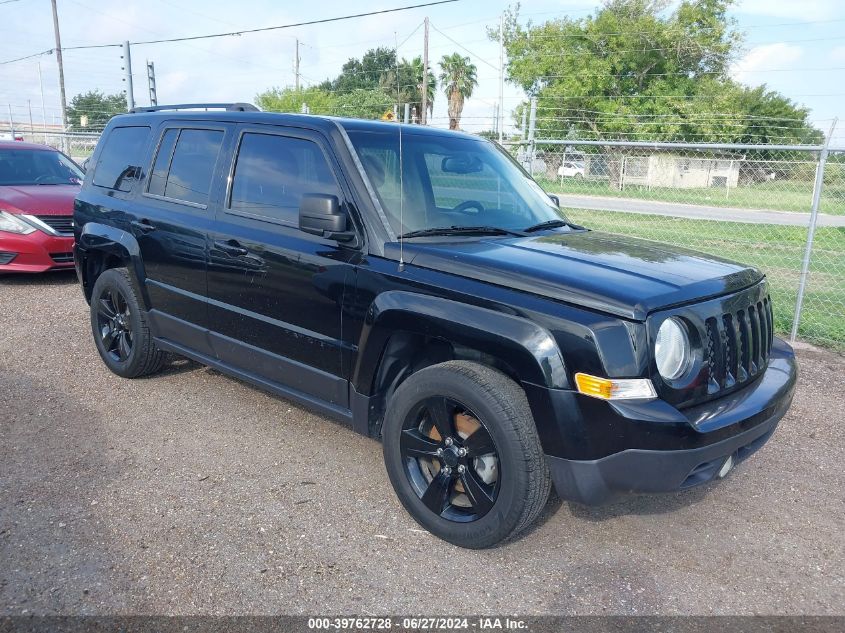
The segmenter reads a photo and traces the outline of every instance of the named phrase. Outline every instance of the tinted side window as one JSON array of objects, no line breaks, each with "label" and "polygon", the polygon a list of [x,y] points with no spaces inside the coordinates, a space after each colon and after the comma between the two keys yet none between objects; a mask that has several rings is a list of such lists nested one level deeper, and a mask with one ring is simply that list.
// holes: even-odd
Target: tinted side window
[{"label": "tinted side window", "polygon": [[139,171],[143,159],[142,154],[151,129],[147,126],[133,126],[131,127],[115,127],[110,132],[101,151],[92,181],[94,185],[107,188],[126,192],[130,191],[136,170]]},{"label": "tinted side window", "polygon": [[[215,165],[223,138],[223,132],[218,130],[181,129],[170,157],[165,146],[168,139],[167,132],[153,168],[155,179],[151,178],[150,192],[170,198],[203,205],[207,204]],[[169,168],[165,167],[169,157]],[[160,192],[163,179],[163,193]]]},{"label": "tinted side window", "polygon": [[166,182],[174,147],[179,134],[179,129],[170,128],[166,130],[158,149],[154,165],[150,177],[148,187],[148,192],[152,194],[163,196],[164,194]]},{"label": "tinted side window", "polygon": [[317,144],[309,140],[256,133],[247,133],[242,136],[235,168],[229,207],[235,211],[280,220],[287,224],[298,226],[298,211],[301,197],[305,194],[318,193],[340,196],[339,190],[328,163]]}]

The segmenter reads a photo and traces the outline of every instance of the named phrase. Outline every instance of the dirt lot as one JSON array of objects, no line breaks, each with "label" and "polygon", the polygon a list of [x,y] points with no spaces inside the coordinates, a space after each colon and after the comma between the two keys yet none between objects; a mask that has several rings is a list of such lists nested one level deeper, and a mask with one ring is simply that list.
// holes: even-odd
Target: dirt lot
[{"label": "dirt lot", "polygon": [[403,511],[387,482],[379,445],[297,406],[195,364],[181,361],[156,377],[128,382],[107,372],[91,342],[86,305],[71,274],[0,281],[0,615],[27,613],[122,614],[342,613],[703,614],[831,614],[845,611],[845,441],[842,399],[845,392],[845,359],[825,352],[800,351],[801,377],[795,404],[768,445],[717,486],[659,497],[639,497],[594,510],[552,500],[537,527],[514,543],[486,551],[463,551],[427,535]]}]

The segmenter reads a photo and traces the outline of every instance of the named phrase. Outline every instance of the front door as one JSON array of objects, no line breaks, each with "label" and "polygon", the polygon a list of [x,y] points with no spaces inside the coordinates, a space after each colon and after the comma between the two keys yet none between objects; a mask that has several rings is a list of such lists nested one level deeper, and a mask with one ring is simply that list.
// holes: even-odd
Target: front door
[{"label": "front door", "polygon": [[359,251],[298,230],[299,201],[306,194],[328,194],[337,196],[342,206],[349,210],[349,198],[333,157],[319,133],[296,129],[244,126],[240,131],[231,167],[229,189],[208,237],[209,260],[208,269],[209,322],[212,345],[218,359],[238,369],[344,409],[348,407],[347,378],[342,372],[343,340],[341,330],[341,309],[347,278],[351,279]]}]

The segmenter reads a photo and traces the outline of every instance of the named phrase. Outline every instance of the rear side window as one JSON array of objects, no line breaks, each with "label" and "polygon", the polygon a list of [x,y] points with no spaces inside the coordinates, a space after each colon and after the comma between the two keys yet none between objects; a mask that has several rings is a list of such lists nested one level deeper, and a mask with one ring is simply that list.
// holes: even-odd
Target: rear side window
[{"label": "rear side window", "polygon": [[179,129],[167,129],[163,136],[155,160],[149,182],[148,193],[203,206],[207,205],[215,166],[223,138],[223,132],[219,130]]},{"label": "rear side window", "polygon": [[132,126],[130,127],[116,127],[111,130],[101,151],[92,181],[97,186],[124,192],[130,191],[133,182],[140,174],[140,166],[143,161],[143,153],[151,128],[147,126]]},{"label": "rear side window", "polygon": [[327,194],[341,196],[328,162],[317,144],[308,140],[289,137],[256,133],[245,133],[242,138],[235,167],[229,208],[236,212],[276,220],[297,227],[300,200],[304,194]]}]

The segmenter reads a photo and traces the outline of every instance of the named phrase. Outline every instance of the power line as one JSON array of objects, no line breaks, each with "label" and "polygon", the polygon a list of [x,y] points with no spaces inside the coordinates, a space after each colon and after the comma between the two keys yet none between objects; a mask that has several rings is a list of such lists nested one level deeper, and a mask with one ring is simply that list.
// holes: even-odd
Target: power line
[{"label": "power line", "polygon": [[222,33],[155,40],[129,42],[134,45],[154,44],[223,37],[234,36],[313,25],[328,23],[350,19],[397,12],[413,9],[458,2],[460,0],[436,0],[431,2],[388,9],[367,12],[336,17],[320,19],[282,25]]},{"label": "power line", "polygon": [[478,59],[489,66],[497,71],[501,69],[497,66],[496,66],[488,61],[482,56],[475,53],[467,48],[463,45],[444,33],[439,29],[436,26],[432,25],[432,28],[444,37],[474,57]]},{"label": "power line", "polygon": [[1,62],[0,61],[0,65],[4,65],[37,57],[48,54],[52,54],[54,51],[54,49],[49,49],[47,50],[14,59]]},{"label": "power line", "polygon": [[[143,45],[189,41],[235,36],[321,24],[409,10],[457,2],[460,0],[435,0],[430,2],[393,8],[340,16],[267,27],[263,27],[230,32],[152,40],[146,40],[130,42],[130,45]],[[62,48],[66,50],[75,50],[114,47],[119,47],[123,44],[97,44],[93,45],[81,45]],[[48,50],[11,60],[0,62],[0,65],[16,62],[46,54],[51,54],[53,49]]]}]

